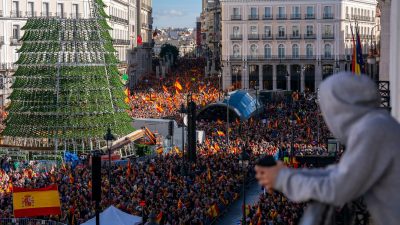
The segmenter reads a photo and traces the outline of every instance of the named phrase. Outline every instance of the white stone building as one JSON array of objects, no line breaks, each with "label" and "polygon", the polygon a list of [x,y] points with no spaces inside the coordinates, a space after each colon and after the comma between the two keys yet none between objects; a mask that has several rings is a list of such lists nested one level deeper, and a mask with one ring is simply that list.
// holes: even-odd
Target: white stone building
[{"label": "white stone building", "polygon": [[340,70],[350,70],[352,49],[350,25],[355,26],[355,21],[358,22],[364,55],[368,53],[371,33],[375,23],[376,0],[366,0],[362,1],[350,0],[326,0],[322,1],[312,0],[282,1],[270,0],[221,0],[222,8],[222,47],[223,89],[234,88],[250,89],[258,86],[259,89],[274,90],[278,89],[289,90],[316,90],[322,79]]},{"label": "white stone building", "polygon": [[[18,54],[16,50],[21,47],[22,43],[18,40],[24,35],[21,29],[29,17],[51,17],[74,18],[88,18],[90,14],[89,0],[0,0],[0,106],[3,106],[7,97],[11,92],[10,88],[13,74],[16,68],[14,64],[18,58]],[[108,22],[113,29],[110,33],[114,39],[115,49],[117,50],[119,60],[123,63],[127,63],[127,51],[135,45],[134,37],[136,37],[136,0],[103,0],[108,7],[106,11],[111,17]]]}]

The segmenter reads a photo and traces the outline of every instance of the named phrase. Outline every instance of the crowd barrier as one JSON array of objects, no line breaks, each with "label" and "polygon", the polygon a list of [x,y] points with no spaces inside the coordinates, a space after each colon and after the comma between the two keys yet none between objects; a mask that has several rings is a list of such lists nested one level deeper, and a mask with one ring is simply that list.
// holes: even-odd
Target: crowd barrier
[{"label": "crowd barrier", "polygon": [[3,225],[66,225],[66,224],[54,221],[44,220],[37,219],[21,218],[0,218],[0,224]]}]

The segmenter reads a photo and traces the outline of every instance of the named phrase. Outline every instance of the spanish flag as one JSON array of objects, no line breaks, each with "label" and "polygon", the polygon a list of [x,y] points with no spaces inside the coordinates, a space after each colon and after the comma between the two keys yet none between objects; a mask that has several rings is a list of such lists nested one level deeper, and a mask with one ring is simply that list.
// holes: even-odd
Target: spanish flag
[{"label": "spanish flag", "polygon": [[225,136],[224,132],[220,131],[217,131],[218,136],[220,137],[224,137]]},{"label": "spanish flag", "polygon": [[175,87],[177,91],[182,91],[183,89],[183,88],[179,81],[176,81],[174,85],[174,87]]},{"label": "spanish flag", "polygon": [[13,192],[13,205],[14,217],[18,218],[25,217],[43,216],[54,215],[61,215],[60,203],[60,199],[57,185],[51,185],[44,188],[34,189],[26,188],[14,187]]}]

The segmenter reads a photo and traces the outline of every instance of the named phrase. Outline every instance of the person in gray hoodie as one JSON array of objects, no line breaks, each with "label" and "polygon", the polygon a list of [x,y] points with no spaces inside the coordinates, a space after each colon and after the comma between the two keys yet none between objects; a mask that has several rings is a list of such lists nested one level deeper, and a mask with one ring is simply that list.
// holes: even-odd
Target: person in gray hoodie
[{"label": "person in gray hoodie", "polygon": [[268,167],[262,167],[256,166],[257,178],[260,184],[269,189],[274,189],[281,192],[293,201],[302,202],[312,200],[336,206],[341,206],[362,196],[376,225],[400,225],[400,124],[385,110],[379,108],[380,102],[380,96],[377,90],[375,83],[366,76],[356,76],[350,73],[341,73],[327,78],[320,86],[319,97],[320,107],[325,121],[332,134],[342,143],[346,146],[346,150],[342,156],[338,164],[332,165],[322,169],[293,169],[287,168],[279,161],[276,166]]}]

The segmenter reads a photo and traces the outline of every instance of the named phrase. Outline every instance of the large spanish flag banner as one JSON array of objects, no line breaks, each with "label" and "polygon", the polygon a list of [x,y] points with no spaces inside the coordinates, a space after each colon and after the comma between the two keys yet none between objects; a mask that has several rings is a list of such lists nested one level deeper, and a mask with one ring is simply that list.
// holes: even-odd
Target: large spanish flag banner
[{"label": "large spanish flag banner", "polygon": [[59,215],[61,214],[59,193],[57,185],[52,185],[44,188],[34,189],[14,187],[13,192],[13,203],[14,217],[18,218],[25,217],[43,216],[52,215]]}]

